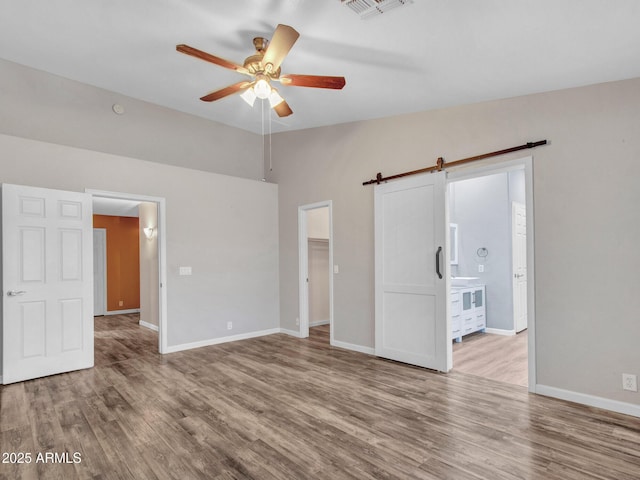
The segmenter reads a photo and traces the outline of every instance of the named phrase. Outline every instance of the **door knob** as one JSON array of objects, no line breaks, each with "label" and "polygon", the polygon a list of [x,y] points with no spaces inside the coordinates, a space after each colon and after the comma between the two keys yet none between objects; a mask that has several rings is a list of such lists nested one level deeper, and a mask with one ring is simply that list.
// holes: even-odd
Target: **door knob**
[{"label": "door knob", "polygon": [[27,293],[26,291],[19,291],[11,290],[7,292],[8,297],[9,296],[18,296],[23,295]]}]

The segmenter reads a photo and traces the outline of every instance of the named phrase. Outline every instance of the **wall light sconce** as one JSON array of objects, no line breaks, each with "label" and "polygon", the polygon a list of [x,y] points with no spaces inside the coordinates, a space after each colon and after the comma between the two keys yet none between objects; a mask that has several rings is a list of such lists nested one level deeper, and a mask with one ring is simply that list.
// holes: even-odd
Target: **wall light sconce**
[{"label": "wall light sconce", "polygon": [[156,228],[152,227],[146,227],[144,228],[143,229],[144,233],[147,239],[149,240],[153,238],[156,232]]}]

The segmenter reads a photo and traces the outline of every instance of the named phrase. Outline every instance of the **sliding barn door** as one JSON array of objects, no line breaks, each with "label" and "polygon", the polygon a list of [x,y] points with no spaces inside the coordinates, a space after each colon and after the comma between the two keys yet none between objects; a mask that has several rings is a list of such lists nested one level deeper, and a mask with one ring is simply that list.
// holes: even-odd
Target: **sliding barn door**
[{"label": "sliding barn door", "polygon": [[445,172],[416,176],[375,186],[375,352],[378,356],[445,372],[451,368],[451,357],[447,346],[451,336],[447,334],[446,276],[448,256],[446,252],[445,207]]},{"label": "sliding barn door", "polygon": [[13,185],[2,184],[2,275],[3,299],[2,303],[3,383],[10,383],[94,366],[93,336],[92,211],[91,196],[87,194]]}]

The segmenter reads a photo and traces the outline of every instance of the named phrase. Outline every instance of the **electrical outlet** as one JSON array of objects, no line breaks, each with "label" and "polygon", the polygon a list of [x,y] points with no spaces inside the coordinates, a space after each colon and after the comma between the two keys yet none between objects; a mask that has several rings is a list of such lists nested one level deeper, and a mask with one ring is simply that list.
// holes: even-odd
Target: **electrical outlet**
[{"label": "electrical outlet", "polygon": [[119,306],[123,306],[124,304],[124,303],[121,299],[119,302]]},{"label": "electrical outlet", "polygon": [[483,273],[484,271],[484,266],[483,264],[479,264],[478,267],[478,271],[479,273]]},{"label": "electrical outlet", "polygon": [[637,375],[631,374],[627,374],[623,373],[622,376],[622,384],[623,390],[631,391],[636,392],[638,391],[637,380]]},{"label": "electrical outlet", "polygon": [[227,323],[227,330],[232,330],[232,322],[230,321],[228,322]]},{"label": "electrical outlet", "polygon": [[300,322],[299,318],[296,318],[296,326],[299,326]]}]

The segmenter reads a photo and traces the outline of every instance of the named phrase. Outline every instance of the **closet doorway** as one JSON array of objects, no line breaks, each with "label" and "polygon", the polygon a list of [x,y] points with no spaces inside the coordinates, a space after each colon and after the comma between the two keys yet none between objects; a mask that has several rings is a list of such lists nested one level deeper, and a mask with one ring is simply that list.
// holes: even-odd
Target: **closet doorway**
[{"label": "closet doorway", "polygon": [[332,207],[331,202],[327,201],[299,207],[299,251],[300,271],[299,280],[300,302],[299,323],[301,339],[311,336],[313,340],[323,343],[333,343],[333,277],[332,218]]},{"label": "closet doorway", "polygon": [[527,272],[527,264],[531,263],[532,253],[527,233],[533,226],[527,224],[527,207],[531,204],[530,185],[525,162],[520,161],[506,166],[493,166],[475,170],[464,175],[451,175],[449,179],[447,204],[452,234],[449,239],[450,253],[450,307],[452,338],[453,370],[525,387],[533,385],[535,381],[531,360],[535,352],[529,350],[532,343],[527,322],[527,299],[528,281],[532,279],[532,272]]}]

